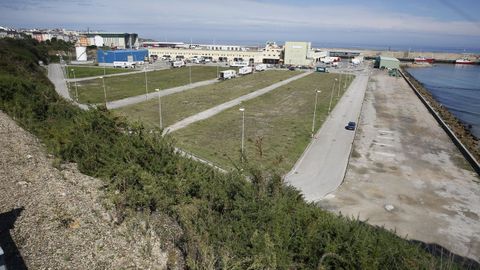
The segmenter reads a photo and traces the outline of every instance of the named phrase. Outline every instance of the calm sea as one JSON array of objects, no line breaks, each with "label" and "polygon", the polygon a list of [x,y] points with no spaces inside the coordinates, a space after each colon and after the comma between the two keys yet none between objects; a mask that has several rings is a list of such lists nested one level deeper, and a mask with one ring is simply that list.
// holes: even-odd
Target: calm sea
[{"label": "calm sea", "polygon": [[430,91],[434,98],[451,112],[461,121],[467,125],[471,125],[471,132],[478,138],[480,138],[480,65],[464,65],[442,64],[435,64],[434,66],[422,68],[412,68],[408,69],[411,75],[424,84],[425,88]]}]

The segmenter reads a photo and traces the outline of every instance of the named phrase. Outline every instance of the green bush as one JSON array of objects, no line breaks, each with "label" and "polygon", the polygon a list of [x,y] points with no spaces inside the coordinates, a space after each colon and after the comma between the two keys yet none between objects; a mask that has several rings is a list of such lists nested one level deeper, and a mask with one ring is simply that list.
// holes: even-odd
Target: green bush
[{"label": "green bush", "polygon": [[[428,269],[436,269],[441,260],[427,253],[417,246],[383,229],[341,216],[337,216],[305,202],[299,192],[283,184],[281,177],[272,172],[265,172],[246,166],[245,171],[250,172],[250,182],[239,172],[222,174],[203,164],[185,158],[175,153],[173,141],[160,135],[160,130],[147,130],[142,125],[132,126],[103,109],[81,110],[59,98],[37,64],[38,60],[46,58],[46,49],[29,40],[6,40],[0,40],[0,109],[6,112],[24,127],[41,138],[49,151],[66,162],[76,162],[83,173],[104,179],[107,194],[119,211],[128,209],[166,212],[177,220],[183,229],[183,237],[175,242],[184,254],[189,269]],[[441,262],[449,268],[458,267],[451,262]]]}]

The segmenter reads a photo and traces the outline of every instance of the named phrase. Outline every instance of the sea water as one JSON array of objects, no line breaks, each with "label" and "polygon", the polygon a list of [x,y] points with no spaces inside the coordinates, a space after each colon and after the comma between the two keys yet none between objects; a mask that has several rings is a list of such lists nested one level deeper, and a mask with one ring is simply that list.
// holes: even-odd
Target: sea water
[{"label": "sea water", "polygon": [[423,84],[426,89],[432,94],[435,99],[457,117],[463,124],[469,128],[474,136],[480,139],[480,65],[436,64],[431,67],[413,68],[409,68],[408,71],[413,77]]}]

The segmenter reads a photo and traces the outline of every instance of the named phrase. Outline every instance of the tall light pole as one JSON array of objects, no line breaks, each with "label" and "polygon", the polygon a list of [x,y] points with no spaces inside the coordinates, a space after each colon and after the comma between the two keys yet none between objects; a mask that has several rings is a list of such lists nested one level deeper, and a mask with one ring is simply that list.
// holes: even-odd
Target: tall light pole
[{"label": "tall light pole", "polygon": [[75,70],[73,69],[70,70],[73,72],[74,80],[75,90],[76,98],[77,103],[78,101],[78,88],[76,80]]},{"label": "tall light pole", "polygon": [[163,121],[162,117],[161,100],[161,96],[159,92],[161,90],[157,88],[157,89],[154,90],[157,92],[158,96],[158,103],[159,119],[159,123],[160,129],[163,129]]},{"label": "tall light pole", "polygon": [[312,124],[312,128],[311,135],[313,139],[314,134],[315,126],[316,110],[317,106],[317,99],[318,93],[321,93],[321,91],[317,90],[315,90],[315,103],[313,117]]},{"label": "tall light pole", "polygon": [[104,94],[104,98],[105,106],[107,109],[107,97],[106,92],[105,81],[103,76],[99,77],[102,79]]},{"label": "tall light pole", "polygon": [[330,103],[329,101],[328,115],[330,114],[333,97],[333,93],[335,88],[335,83],[337,80],[337,78],[335,78],[334,85],[333,83],[331,94]]},{"label": "tall light pole", "polygon": [[242,129],[241,146],[241,159],[243,163],[244,155],[244,142],[245,120],[245,107],[244,109],[243,107],[238,110],[242,112]]},{"label": "tall light pole", "polygon": [[189,66],[189,83],[192,84],[192,78],[191,75],[192,77],[191,63]]},{"label": "tall light pole", "polygon": [[342,73],[340,73],[339,80],[338,90],[337,95],[337,100],[339,98],[339,94],[341,89]]},{"label": "tall light pole", "polygon": [[144,69],[145,79],[145,84],[146,95],[145,97],[147,101],[148,95],[148,89],[147,74],[147,68],[145,65]]}]

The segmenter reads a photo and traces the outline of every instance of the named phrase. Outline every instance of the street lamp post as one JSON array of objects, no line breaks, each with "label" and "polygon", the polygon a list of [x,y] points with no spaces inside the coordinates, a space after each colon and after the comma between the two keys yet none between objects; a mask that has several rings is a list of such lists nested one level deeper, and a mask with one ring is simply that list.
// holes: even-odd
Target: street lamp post
[{"label": "street lamp post", "polygon": [[337,100],[339,98],[339,94],[341,90],[341,85],[342,77],[342,73],[340,73],[339,78],[339,82],[337,96]]},{"label": "street lamp post", "polygon": [[146,95],[145,97],[147,101],[148,95],[148,88],[147,73],[147,69],[145,65],[144,69],[145,77],[145,84]]},{"label": "street lamp post", "polygon": [[331,94],[330,103],[329,101],[328,115],[330,114],[331,108],[333,97],[333,92],[335,88],[335,83],[337,80],[337,78],[335,78],[334,85],[333,83]]},{"label": "street lamp post", "polygon": [[314,134],[315,126],[316,110],[317,106],[317,99],[318,93],[321,93],[321,91],[317,90],[315,92],[315,103],[313,117],[312,124],[312,128],[311,135],[313,139]]},{"label": "street lamp post", "polygon": [[157,89],[154,90],[157,92],[158,96],[158,103],[159,119],[159,123],[160,129],[163,129],[163,121],[162,117],[161,100],[161,96],[159,92],[161,90],[157,88]]},{"label": "street lamp post", "polygon": [[192,78],[191,75],[192,77],[191,63],[189,66],[189,83],[192,84]]},{"label": "street lamp post", "polygon": [[78,88],[76,80],[75,70],[73,69],[70,70],[73,72],[74,80],[75,90],[76,98],[77,103],[78,101]]},{"label": "street lamp post", "polygon": [[104,94],[104,98],[105,106],[107,109],[107,97],[106,92],[105,81],[103,76],[99,77],[102,79]]},{"label": "street lamp post", "polygon": [[245,121],[245,107],[244,109],[243,107],[238,110],[242,112],[242,129],[241,146],[241,159],[243,163],[244,155],[244,143]]}]

